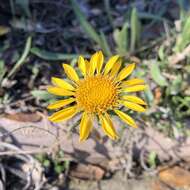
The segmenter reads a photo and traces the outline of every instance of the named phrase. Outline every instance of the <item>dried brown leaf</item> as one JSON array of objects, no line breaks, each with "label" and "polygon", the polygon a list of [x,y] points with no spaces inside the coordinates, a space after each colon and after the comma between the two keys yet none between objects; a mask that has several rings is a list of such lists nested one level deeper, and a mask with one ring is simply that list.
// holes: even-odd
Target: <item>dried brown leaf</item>
[{"label": "dried brown leaf", "polygon": [[93,165],[89,165],[81,164],[80,163],[75,166],[77,167],[71,168],[70,173],[69,173],[71,177],[74,177],[85,180],[101,180],[103,177],[105,173],[105,171],[101,168],[97,166]]},{"label": "dried brown leaf", "polygon": [[160,172],[159,175],[160,180],[169,186],[173,188],[175,188],[188,187],[186,186],[190,187],[190,172],[180,167],[176,166],[172,168],[169,168]]},{"label": "dried brown leaf", "polygon": [[5,115],[4,117],[8,119],[17,121],[22,122],[37,122],[41,120],[42,118],[39,114],[35,113],[23,113],[19,112],[21,113],[9,114],[5,114]]}]

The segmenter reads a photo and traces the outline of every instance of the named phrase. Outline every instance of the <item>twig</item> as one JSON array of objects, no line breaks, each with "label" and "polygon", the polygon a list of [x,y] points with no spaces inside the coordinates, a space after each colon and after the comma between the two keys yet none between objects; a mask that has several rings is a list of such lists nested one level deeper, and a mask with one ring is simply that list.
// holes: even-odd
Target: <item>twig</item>
[{"label": "twig", "polygon": [[11,156],[21,154],[26,155],[30,154],[45,153],[49,152],[51,150],[48,148],[42,148],[44,149],[34,150],[20,150],[10,151],[6,151],[0,152],[0,156]]},{"label": "twig", "polygon": [[59,140],[57,136],[53,133],[50,131],[46,129],[33,126],[22,126],[24,127],[20,127],[8,132],[1,135],[0,134],[0,138],[2,138],[8,136],[17,131],[21,129],[32,128],[38,129],[46,132],[54,136],[57,142],[59,142]]},{"label": "twig", "polygon": [[5,190],[4,184],[3,183],[1,179],[0,181],[0,190]]},{"label": "twig", "polygon": [[0,181],[0,189],[3,190],[5,189],[4,185],[6,184],[6,176],[5,169],[3,165],[4,164],[0,164],[0,168],[1,176],[2,179]]},{"label": "twig", "polygon": [[148,49],[152,48],[160,43],[164,40],[165,40],[166,37],[164,36],[165,37],[161,37],[153,41],[152,41],[146,45],[145,45],[138,49],[131,53],[134,54],[140,53]]},{"label": "twig", "polygon": [[[36,170],[36,166],[39,166],[41,169],[41,167],[40,163],[31,156],[27,154],[25,154],[29,151],[24,151],[20,149],[20,148],[16,146],[5,142],[1,142],[0,145],[1,146],[12,150],[4,152],[0,152],[0,155],[11,155],[16,157],[23,161],[24,163],[29,164],[30,164],[31,168],[28,168],[30,169],[26,171],[21,167],[20,169],[11,167],[12,166],[6,165],[2,168],[4,168],[13,174],[26,181],[26,184],[23,189],[28,189],[31,187],[31,183],[32,184],[36,185],[34,186],[36,190],[40,190],[45,181],[44,179],[42,180],[40,181],[33,179],[33,170]],[[42,179],[43,175],[43,174],[42,170],[37,170],[41,172],[40,173],[41,178],[39,179]],[[0,188],[3,185],[3,181],[0,181]],[[19,153],[24,155],[18,155]],[[3,179],[5,178],[4,176]],[[1,189],[3,189],[2,187]],[[1,172],[2,174],[2,171]]]},{"label": "twig", "polygon": [[20,178],[21,179],[26,180],[26,176],[25,176],[24,172],[18,169],[13,168],[10,166],[6,165],[5,168],[7,170],[11,173]]},{"label": "twig", "polygon": [[24,190],[30,189],[28,188],[31,186],[32,182],[32,171],[28,171],[30,172],[27,172],[27,174],[26,178],[27,182],[23,189]]},{"label": "twig", "polygon": [[[16,146],[15,145],[4,142],[0,142],[0,146],[13,150],[16,151],[22,150]],[[26,158],[26,155],[25,157],[20,155],[16,155],[17,157],[25,162],[33,160],[32,159],[32,156],[31,158],[28,154]]]},{"label": "twig", "polygon": [[190,45],[189,45],[181,52],[173,55],[168,58],[169,62],[170,65],[174,65],[184,60],[190,53]]}]

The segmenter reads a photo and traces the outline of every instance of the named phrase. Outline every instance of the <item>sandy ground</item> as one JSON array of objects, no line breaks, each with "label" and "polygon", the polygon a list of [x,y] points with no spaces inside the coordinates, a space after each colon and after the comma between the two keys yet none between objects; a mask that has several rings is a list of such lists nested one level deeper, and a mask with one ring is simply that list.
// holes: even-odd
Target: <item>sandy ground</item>
[{"label": "sandy ground", "polygon": [[123,176],[122,172],[117,172],[111,179],[103,180],[102,180],[99,182],[91,181],[71,180],[70,186],[69,190],[152,190],[152,188],[153,178],[149,177],[142,179],[136,180],[132,179],[128,179],[128,180]]}]

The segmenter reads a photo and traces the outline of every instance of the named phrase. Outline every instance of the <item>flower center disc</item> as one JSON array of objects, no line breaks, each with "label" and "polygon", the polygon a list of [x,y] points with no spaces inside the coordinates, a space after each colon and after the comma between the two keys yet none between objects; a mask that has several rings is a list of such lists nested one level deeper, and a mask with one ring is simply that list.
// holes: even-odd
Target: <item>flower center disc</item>
[{"label": "flower center disc", "polygon": [[78,106],[90,113],[97,113],[99,114],[115,106],[118,98],[117,91],[117,85],[107,76],[97,75],[99,76],[86,77],[88,78],[79,81],[77,90],[76,91],[76,98]]}]

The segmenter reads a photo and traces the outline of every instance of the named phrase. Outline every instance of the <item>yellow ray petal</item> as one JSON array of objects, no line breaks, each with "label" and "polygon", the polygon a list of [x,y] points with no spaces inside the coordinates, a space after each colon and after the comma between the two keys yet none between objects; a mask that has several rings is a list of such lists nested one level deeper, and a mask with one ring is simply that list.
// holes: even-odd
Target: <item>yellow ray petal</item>
[{"label": "yellow ray petal", "polygon": [[135,63],[131,64],[128,65],[128,66],[121,70],[119,74],[118,75],[117,80],[120,81],[124,79],[132,73],[135,67]]},{"label": "yellow ray petal", "polygon": [[146,109],[140,105],[135,103],[126,101],[122,101],[123,105],[126,107],[135,111],[142,112],[146,111]]},{"label": "yellow ray petal", "polygon": [[107,135],[112,139],[114,140],[118,138],[118,136],[116,132],[112,122],[108,114],[106,113],[104,116],[102,115],[99,116],[101,124],[103,129],[106,134]]},{"label": "yellow ray petal", "polygon": [[67,90],[66,90],[62,88],[57,87],[49,86],[47,89],[48,92],[55,95],[62,96],[70,96],[74,95],[74,92]]},{"label": "yellow ray petal", "polygon": [[115,112],[121,119],[122,120],[127,124],[130,126],[135,127],[133,128],[137,128],[137,126],[134,120],[127,114],[121,111],[117,110],[115,110]]},{"label": "yellow ray petal", "polygon": [[62,79],[56,77],[52,77],[51,79],[52,83],[58,87],[68,90],[72,90],[71,91],[76,89],[70,84]]},{"label": "yellow ray petal", "polygon": [[135,86],[130,86],[123,89],[121,90],[124,92],[133,92],[142,91],[146,89],[147,87],[147,85],[133,85]]},{"label": "yellow ray petal", "polygon": [[96,69],[99,56],[97,51],[96,53],[92,55],[90,61],[89,74],[90,76],[93,75]]},{"label": "yellow ray petal", "polygon": [[57,112],[56,112],[49,117],[49,120],[53,122],[58,122],[66,120],[71,118],[78,112],[77,107],[78,106],[71,106],[73,107],[69,107],[64,109]]},{"label": "yellow ray petal", "polygon": [[144,84],[145,82],[143,79],[135,78],[131,79],[130,79],[126,81],[123,81],[121,84],[122,87],[135,85]]},{"label": "yellow ray petal", "polygon": [[86,71],[86,75],[87,73],[89,76],[90,64],[88,60],[85,60]]},{"label": "yellow ray petal", "polygon": [[82,116],[82,117],[80,125],[80,141],[86,140],[88,137],[91,131],[92,127],[92,119],[90,115],[88,115],[85,111]]},{"label": "yellow ray petal", "polygon": [[47,106],[49,107],[46,108],[51,109],[55,109],[63,107],[75,101],[75,98],[68,98],[70,99],[59,100]]},{"label": "yellow ray petal", "polygon": [[110,73],[111,78],[112,77],[116,75],[119,71],[122,63],[122,59],[120,57],[115,63]]},{"label": "yellow ray petal", "polygon": [[77,82],[79,79],[79,78],[76,72],[73,67],[67,64],[63,64],[63,67],[65,72],[69,78],[73,81]]},{"label": "yellow ray petal", "polygon": [[79,56],[78,61],[78,66],[80,69],[84,77],[85,75],[86,77],[86,64],[84,58],[81,56]]},{"label": "yellow ray petal", "polygon": [[145,101],[140,98],[136,96],[129,95],[126,95],[122,96],[122,99],[127,100],[127,101],[139,104],[143,105],[147,105]]},{"label": "yellow ray petal", "polygon": [[105,75],[109,73],[109,72],[112,68],[117,60],[118,60],[119,56],[120,55],[114,55],[116,56],[112,56],[108,61],[105,67],[104,73]]},{"label": "yellow ray petal", "polygon": [[101,50],[100,52],[99,50],[98,54],[97,58],[98,56],[97,61],[97,67],[96,70],[97,68],[97,73],[100,73],[101,72],[104,60],[104,56]]}]

